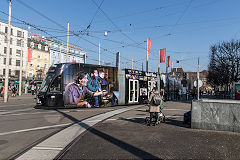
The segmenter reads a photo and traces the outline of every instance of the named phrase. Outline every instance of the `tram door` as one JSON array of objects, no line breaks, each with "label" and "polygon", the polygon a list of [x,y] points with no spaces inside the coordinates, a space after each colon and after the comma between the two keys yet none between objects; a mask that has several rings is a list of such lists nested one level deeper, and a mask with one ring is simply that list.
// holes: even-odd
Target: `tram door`
[{"label": "tram door", "polygon": [[150,93],[154,87],[157,87],[157,82],[155,81],[148,81],[148,99],[150,95]]},{"label": "tram door", "polygon": [[138,102],[139,94],[139,81],[137,80],[130,79],[129,82],[129,103],[133,103]]}]

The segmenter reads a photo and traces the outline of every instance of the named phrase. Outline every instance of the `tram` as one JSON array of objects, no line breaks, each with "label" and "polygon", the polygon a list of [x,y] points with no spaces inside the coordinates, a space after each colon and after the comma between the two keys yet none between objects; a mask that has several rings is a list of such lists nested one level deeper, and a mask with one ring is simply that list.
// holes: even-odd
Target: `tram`
[{"label": "tram", "polygon": [[[92,106],[90,107],[97,107],[97,103],[100,106],[113,106],[117,105],[140,104],[145,103],[148,98],[153,87],[160,87],[163,82],[156,73],[147,72],[136,70],[126,69],[120,70],[116,67],[96,65],[89,64],[75,63],[61,63],[59,64],[55,64],[50,67],[42,83],[41,87],[37,96],[37,101],[35,105],[43,107],[75,107],[80,106],[77,104],[87,104],[85,103],[77,103],[76,101],[86,102]],[[102,95],[97,95],[94,93],[100,93],[101,91]],[[88,79],[84,81],[80,79],[82,78]],[[78,85],[78,79],[80,83]],[[82,75],[83,72],[84,78]]]}]

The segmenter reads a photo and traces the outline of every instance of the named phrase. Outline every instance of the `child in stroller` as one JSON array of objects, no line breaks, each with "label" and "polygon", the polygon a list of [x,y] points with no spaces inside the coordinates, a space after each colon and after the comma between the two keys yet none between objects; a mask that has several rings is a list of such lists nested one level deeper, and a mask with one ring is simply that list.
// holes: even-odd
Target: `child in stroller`
[{"label": "child in stroller", "polygon": [[153,118],[154,120],[153,126],[154,125],[160,124],[160,122],[165,122],[165,116],[162,112],[162,108],[163,109],[165,104],[164,103],[164,102],[162,97],[163,96],[158,93],[156,88],[153,88],[153,89],[148,100],[148,102],[147,106],[149,106],[149,109],[150,117],[146,117],[145,121],[149,127],[152,123]]},{"label": "child in stroller", "polygon": [[[153,124],[154,126],[160,124],[162,122],[166,123],[165,122],[165,116],[161,109],[160,110],[159,112],[149,112],[150,114],[151,115],[145,118],[145,123],[150,126],[151,125]],[[153,122],[155,123],[152,123]]]}]

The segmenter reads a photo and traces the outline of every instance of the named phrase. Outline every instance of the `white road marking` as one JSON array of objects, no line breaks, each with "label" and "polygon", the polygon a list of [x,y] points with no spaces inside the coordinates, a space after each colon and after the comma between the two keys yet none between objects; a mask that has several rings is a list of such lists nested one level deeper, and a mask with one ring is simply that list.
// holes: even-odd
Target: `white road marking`
[{"label": "white road marking", "polygon": [[14,113],[19,112],[26,111],[35,110],[32,108],[26,108],[28,109],[24,109],[12,110],[4,112],[1,112],[0,115],[2,115]]},{"label": "white road marking", "polygon": [[20,130],[13,131],[0,133],[0,136],[12,134],[26,132],[40,130],[52,128],[63,127],[71,124],[73,123],[66,123],[68,124],[63,124],[50,126],[46,126],[42,127],[32,128],[28,129]]},{"label": "white road marking", "polygon": [[0,108],[8,107],[15,106],[19,106],[30,105],[34,105],[35,104],[36,106],[36,103],[29,103],[25,104],[18,104],[10,105],[6,105],[0,106]]},{"label": "white road marking", "polygon": [[[55,111],[49,110],[51,111],[43,112],[45,111],[40,112],[26,113],[16,113],[10,114],[12,113],[7,113],[7,114],[3,112],[3,115],[2,116],[14,116],[29,115],[40,114],[45,113],[43,114],[56,112],[57,114],[57,111]],[[87,110],[84,109],[82,110],[75,110],[63,111],[61,111],[65,113],[74,112],[90,112],[88,111],[92,112],[90,111],[95,111],[97,110],[85,109]],[[102,109],[99,111],[109,110],[110,111],[114,109]],[[1,111],[0,114],[1,115]]]}]

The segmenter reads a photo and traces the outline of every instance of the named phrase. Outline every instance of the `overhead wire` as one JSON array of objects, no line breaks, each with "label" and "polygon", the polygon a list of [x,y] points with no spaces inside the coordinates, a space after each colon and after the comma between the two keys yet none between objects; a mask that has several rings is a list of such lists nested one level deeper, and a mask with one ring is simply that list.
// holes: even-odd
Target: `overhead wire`
[{"label": "overhead wire", "polygon": [[[53,23],[61,27],[62,28],[67,29],[65,27],[58,23],[46,16],[41,13],[35,9],[25,3],[20,0],[16,0],[18,1],[23,5],[32,10],[41,16],[47,19]],[[82,39],[95,46],[97,47],[99,46],[93,43],[88,40],[84,39],[86,38],[80,37],[79,35],[75,35]],[[126,58],[122,56],[123,59],[126,59],[130,61],[132,60]],[[101,8],[99,8],[101,12],[102,11],[103,12]],[[113,52],[107,51],[109,52],[113,54]],[[104,14],[108,17],[105,13],[104,11]],[[116,55],[115,52],[114,55]],[[95,4],[98,6],[96,3]],[[74,34],[76,33],[71,33]]]},{"label": "overhead wire", "polygon": [[99,11],[99,10],[102,5],[104,1],[105,0],[102,0],[102,1],[95,12],[95,13],[88,26],[87,29],[89,29],[94,19]]},{"label": "overhead wire", "polygon": [[[48,35],[51,35],[49,36],[56,38],[54,39],[59,40],[66,43],[67,42],[63,40],[58,38],[59,37],[53,36],[55,35],[50,34],[44,30],[40,29],[34,25],[19,19],[13,16],[12,17],[12,18],[17,20],[21,22],[26,25],[34,27],[34,29],[38,30],[39,31],[43,32]],[[92,52],[96,53],[97,52],[88,49],[86,50]],[[75,44],[70,43],[70,44],[75,46],[79,47],[81,47]],[[0,11],[2,13],[8,15],[8,14],[2,11]]]},{"label": "overhead wire", "polygon": [[174,30],[176,26],[180,21],[183,17],[186,12],[189,8],[191,4],[193,1],[194,0],[190,0],[189,4],[187,6],[183,12],[182,13],[182,14],[178,19],[175,24],[171,29],[169,32],[169,34],[171,34],[173,30]]}]

